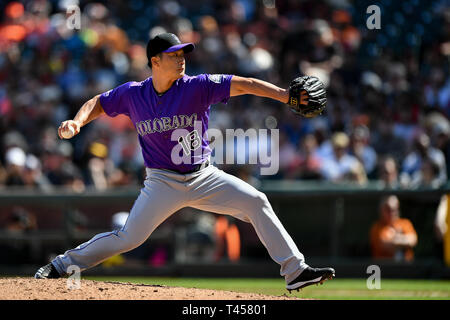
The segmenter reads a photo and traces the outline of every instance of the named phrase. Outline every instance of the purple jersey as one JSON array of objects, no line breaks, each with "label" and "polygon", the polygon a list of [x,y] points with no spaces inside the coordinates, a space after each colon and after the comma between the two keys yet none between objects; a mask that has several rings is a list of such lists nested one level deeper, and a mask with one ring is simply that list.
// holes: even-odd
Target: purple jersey
[{"label": "purple jersey", "polygon": [[[202,163],[210,156],[211,150],[205,133],[208,128],[210,105],[221,102],[226,104],[230,97],[230,88],[232,75],[216,75],[202,74],[197,76],[185,76],[175,81],[168,91],[159,96],[153,87],[151,77],[141,82],[128,82],[102,94],[100,98],[100,102],[106,114],[112,117],[122,114],[127,115],[132,121],[136,129],[143,154],[145,165],[150,168],[155,168],[173,170],[180,172],[187,172],[193,169],[195,165]],[[184,160],[180,163],[181,156]]]}]

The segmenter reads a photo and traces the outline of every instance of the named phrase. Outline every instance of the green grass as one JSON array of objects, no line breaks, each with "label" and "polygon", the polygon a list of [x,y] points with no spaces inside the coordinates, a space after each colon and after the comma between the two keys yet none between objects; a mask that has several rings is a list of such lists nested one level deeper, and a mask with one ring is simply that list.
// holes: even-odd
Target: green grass
[{"label": "green grass", "polygon": [[[326,282],[322,285],[304,288],[301,292],[293,291],[291,295],[302,298],[308,298],[334,300],[334,299],[345,300],[377,300],[381,299],[390,300],[406,300],[410,299],[441,300],[450,300],[450,281],[446,280],[417,280],[381,279],[381,289],[377,290],[369,290],[366,285],[366,279],[334,279]],[[85,279],[101,281],[116,281],[169,286],[223,290],[256,293],[270,295],[282,295],[287,293],[283,279],[216,278],[164,278],[148,277],[144,278],[140,277],[82,277]]]}]

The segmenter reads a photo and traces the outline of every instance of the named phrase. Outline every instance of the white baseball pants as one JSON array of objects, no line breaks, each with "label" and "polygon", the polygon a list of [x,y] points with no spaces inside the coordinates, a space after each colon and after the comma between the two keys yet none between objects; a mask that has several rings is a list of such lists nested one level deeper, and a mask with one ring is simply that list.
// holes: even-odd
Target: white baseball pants
[{"label": "white baseball pants", "polygon": [[268,251],[272,259],[281,266],[280,275],[285,277],[286,284],[296,278],[307,265],[304,258],[274,212],[265,194],[259,191],[244,181],[213,166],[212,164],[202,170],[189,174],[181,174],[171,171],[159,169],[147,169],[147,176],[140,194],[133,205],[126,223],[122,229],[111,232],[102,233],[95,236],[90,240],[56,257],[52,262],[60,274],[65,274],[68,267],[72,265],[78,266],[82,271],[97,265],[112,256],[132,250],[142,244],[161,223],[178,210],[184,207],[191,207],[220,214],[227,214],[244,221],[252,224],[259,238]]}]

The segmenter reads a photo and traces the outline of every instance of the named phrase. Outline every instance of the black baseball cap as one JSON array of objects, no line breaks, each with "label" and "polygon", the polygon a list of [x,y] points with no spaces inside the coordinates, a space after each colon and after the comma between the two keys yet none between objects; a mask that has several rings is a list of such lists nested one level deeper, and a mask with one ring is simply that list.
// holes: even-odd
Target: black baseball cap
[{"label": "black baseball cap", "polygon": [[163,33],[157,35],[153,38],[148,41],[147,48],[147,56],[149,61],[149,65],[151,64],[150,61],[151,57],[163,52],[173,52],[182,49],[186,53],[193,51],[195,47],[193,43],[182,43],[176,35],[172,33]]}]

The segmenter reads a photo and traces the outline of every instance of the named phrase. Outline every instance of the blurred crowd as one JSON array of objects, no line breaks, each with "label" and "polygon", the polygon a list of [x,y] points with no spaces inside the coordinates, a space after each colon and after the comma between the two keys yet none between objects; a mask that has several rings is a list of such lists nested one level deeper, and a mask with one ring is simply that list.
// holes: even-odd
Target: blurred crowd
[{"label": "blurred crowd", "polygon": [[[232,0],[200,1],[174,0],[149,2],[140,0],[122,1],[30,0],[26,1],[8,1],[0,3],[0,187],[18,186],[50,190],[64,186],[79,193],[90,187],[100,190],[121,186],[139,185],[144,177],[143,159],[132,123],[124,117],[109,118],[105,116],[84,127],[80,134],[71,140],[60,140],[56,133],[60,122],[73,117],[86,100],[127,81],[140,81],[150,76],[145,49],[148,38],[165,31],[176,33],[182,41],[196,43],[196,50],[187,56],[187,74],[222,73],[259,78],[286,88],[294,77],[304,74],[318,76],[327,85],[328,101],[326,113],[314,119],[302,119],[278,102],[253,96],[234,97],[228,104],[213,106],[209,127],[224,130],[228,128],[267,128],[267,119],[275,119],[276,128],[280,130],[280,169],[276,176],[258,176],[258,167],[239,166],[228,168],[233,173],[252,179],[268,179],[325,180],[333,182],[353,182],[363,186],[372,180],[384,187],[398,188],[439,187],[446,183],[450,168],[450,6],[446,0],[379,1],[383,18],[380,30],[369,30],[366,26],[368,1]],[[73,29],[73,22],[79,12],[80,29]]]}]

